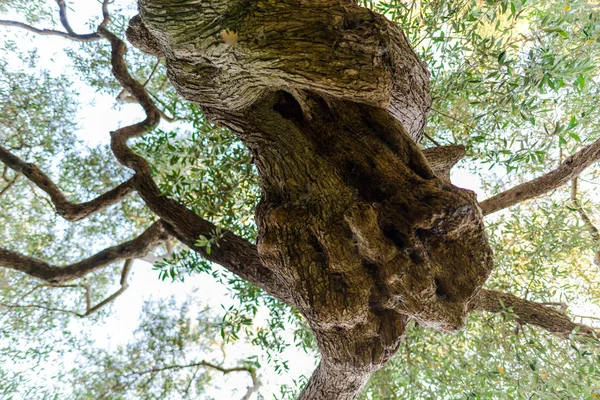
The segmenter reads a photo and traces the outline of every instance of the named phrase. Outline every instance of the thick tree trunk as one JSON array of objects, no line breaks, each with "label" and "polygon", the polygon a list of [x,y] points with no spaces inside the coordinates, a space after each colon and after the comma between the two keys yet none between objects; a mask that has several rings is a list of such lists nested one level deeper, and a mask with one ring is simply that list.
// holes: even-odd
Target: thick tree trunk
[{"label": "thick tree trunk", "polygon": [[314,331],[323,360],[301,396],[305,399],[351,399],[357,395],[372,372],[381,367],[397,351],[409,318],[446,332],[462,328],[469,303],[483,285],[492,268],[491,252],[484,234],[481,211],[472,192],[453,187],[446,175],[460,149],[452,149],[449,159],[435,153],[437,167],[433,170],[416,144],[420,139],[430,102],[427,71],[408,45],[405,36],[385,18],[348,1],[261,0],[257,1],[195,0],[140,0],[140,16],[131,21],[128,37],[140,48],[166,57],[169,76],[181,95],[202,105],[207,117],[232,129],[251,151],[261,178],[262,198],[256,210],[259,256],[280,284],[290,288],[291,302],[304,316]]}]

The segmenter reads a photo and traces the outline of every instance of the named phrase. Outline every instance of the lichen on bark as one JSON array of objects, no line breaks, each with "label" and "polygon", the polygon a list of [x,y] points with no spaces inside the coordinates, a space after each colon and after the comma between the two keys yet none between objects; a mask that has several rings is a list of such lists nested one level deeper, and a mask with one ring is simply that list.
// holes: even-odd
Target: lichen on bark
[{"label": "lichen on bark", "polygon": [[[128,37],[140,49],[164,56],[171,81],[184,98],[199,103],[210,120],[228,127],[243,141],[253,155],[261,180],[262,197],[256,211],[259,257],[280,284],[290,288],[291,302],[307,320],[315,334],[323,359],[306,388],[302,398],[353,398],[369,376],[396,352],[409,319],[446,332],[462,328],[470,302],[488,277],[492,267],[491,252],[484,233],[482,214],[473,192],[452,186],[446,174],[461,150],[453,148],[451,158],[438,157],[433,169],[418,147],[430,102],[428,72],[411,48],[402,32],[384,17],[348,1],[330,0],[311,1],[139,0],[140,15],[131,22]],[[240,39],[234,44],[223,42],[222,30],[234,30]]]}]

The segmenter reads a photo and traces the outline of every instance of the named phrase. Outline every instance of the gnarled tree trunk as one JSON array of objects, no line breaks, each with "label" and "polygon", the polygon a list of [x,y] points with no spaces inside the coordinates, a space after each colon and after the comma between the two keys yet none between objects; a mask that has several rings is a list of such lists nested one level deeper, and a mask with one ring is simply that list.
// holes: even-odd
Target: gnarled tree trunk
[{"label": "gnarled tree trunk", "polygon": [[476,295],[491,271],[493,259],[483,231],[482,213],[472,192],[452,186],[446,174],[462,149],[448,148],[448,157],[430,151],[431,166],[417,145],[422,135],[430,100],[427,70],[412,51],[404,35],[386,18],[345,0],[139,0],[140,15],[131,21],[128,37],[138,48],[165,57],[171,81],[184,97],[201,104],[208,118],[232,129],[251,151],[261,178],[262,198],[255,213],[259,231],[258,250],[262,263],[271,270],[278,284],[291,288],[291,304],[299,309],[312,327],[322,355],[321,362],[300,398],[306,399],[352,399],[360,392],[371,373],[382,366],[397,351],[408,319],[446,332],[462,328],[470,300]]}]

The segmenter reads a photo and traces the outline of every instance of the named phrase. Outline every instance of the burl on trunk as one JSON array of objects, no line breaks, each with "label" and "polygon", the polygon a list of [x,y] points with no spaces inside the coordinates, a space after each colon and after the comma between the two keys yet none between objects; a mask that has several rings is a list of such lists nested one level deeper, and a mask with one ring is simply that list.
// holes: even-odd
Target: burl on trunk
[{"label": "burl on trunk", "polygon": [[201,105],[208,119],[228,127],[249,147],[261,178],[262,198],[256,210],[259,255],[263,264],[271,270],[280,284],[292,288],[293,304],[309,322],[317,340],[323,359],[300,397],[307,399],[354,399],[372,372],[380,367],[397,351],[408,319],[447,332],[463,327],[468,303],[479,290],[492,270],[492,256],[483,230],[482,213],[472,192],[451,185],[446,174],[457,154],[453,148],[430,151],[429,162],[419,147],[430,103],[428,71],[410,47],[403,33],[384,17],[346,0],[139,0],[139,15],[130,21],[128,40],[143,50],[165,58],[170,79],[182,96]]}]

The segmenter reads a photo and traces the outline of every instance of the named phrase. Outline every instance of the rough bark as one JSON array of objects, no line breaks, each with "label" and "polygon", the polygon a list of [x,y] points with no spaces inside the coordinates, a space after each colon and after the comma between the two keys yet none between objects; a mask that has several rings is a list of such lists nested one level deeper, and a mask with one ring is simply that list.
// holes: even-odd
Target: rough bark
[{"label": "rough bark", "polygon": [[[382,366],[397,351],[408,318],[446,332],[462,328],[469,303],[489,275],[493,263],[483,230],[482,213],[472,192],[453,187],[447,179],[439,179],[415,143],[420,139],[430,102],[427,71],[414,54],[402,33],[383,17],[346,1],[176,1],[140,0],[140,17],[131,21],[129,37],[139,47],[165,57],[170,80],[184,97],[200,103],[209,118],[233,130],[251,151],[261,178],[262,197],[255,214],[259,232],[257,250],[263,265],[271,271],[273,280],[290,289],[290,302],[309,320],[323,357],[302,396],[306,399],[339,399],[355,397],[373,371]],[[440,158],[436,172],[445,177],[461,151]],[[226,43],[220,33],[227,29],[237,32],[240,41]],[[147,193],[136,186],[149,205],[155,202]],[[164,219],[164,204],[154,210]],[[124,151],[123,146],[112,146],[116,154]]]},{"label": "rough bark", "polygon": [[450,182],[450,172],[452,167],[465,156],[466,150],[464,146],[460,145],[451,145],[447,146],[441,146],[424,149],[423,154],[434,172],[439,178]]}]

